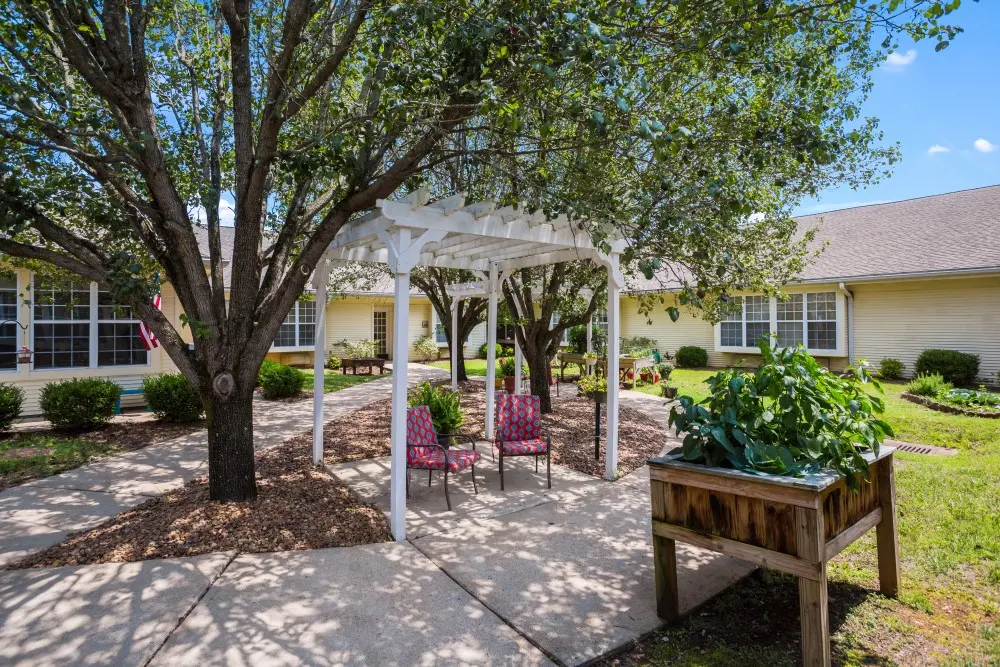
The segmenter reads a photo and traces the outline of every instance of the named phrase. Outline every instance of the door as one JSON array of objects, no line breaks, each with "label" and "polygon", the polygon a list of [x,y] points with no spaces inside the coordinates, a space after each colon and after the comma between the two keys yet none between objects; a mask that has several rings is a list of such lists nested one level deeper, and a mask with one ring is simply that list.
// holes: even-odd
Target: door
[{"label": "door", "polygon": [[387,309],[375,309],[373,312],[373,320],[372,324],[373,334],[373,339],[376,344],[376,356],[387,359],[389,343],[388,339],[389,319]]}]

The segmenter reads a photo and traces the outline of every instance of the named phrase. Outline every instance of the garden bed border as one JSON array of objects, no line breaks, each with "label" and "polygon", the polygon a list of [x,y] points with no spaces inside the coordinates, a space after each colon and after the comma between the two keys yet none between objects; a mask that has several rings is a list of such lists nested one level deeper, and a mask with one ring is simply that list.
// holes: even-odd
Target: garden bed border
[{"label": "garden bed border", "polygon": [[1000,419],[1000,411],[994,412],[981,412],[967,409],[955,406],[926,397],[905,392],[901,394],[901,398],[910,402],[944,413],[983,418],[988,419]]}]

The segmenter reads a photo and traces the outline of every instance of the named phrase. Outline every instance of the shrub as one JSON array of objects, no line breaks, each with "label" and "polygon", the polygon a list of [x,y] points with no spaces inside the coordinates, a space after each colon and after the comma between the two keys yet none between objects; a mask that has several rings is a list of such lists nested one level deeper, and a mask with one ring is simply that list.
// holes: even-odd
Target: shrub
[{"label": "shrub", "polygon": [[621,343],[621,348],[624,353],[627,353],[634,357],[643,357],[652,356],[653,352],[657,346],[657,341],[647,337],[637,336],[623,339]]},{"label": "shrub", "polygon": [[99,378],[77,378],[59,382],[47,383],[40,392],[40,406],[44,417],[57,429],[76,430],[91,429],[103,426],[112,418],[122,390],[120,386],[112,380]]},{"label": "shrub", "polygon": [[177,422],[194,421],[200,419],[204,411],[204,405],[197,391],[183,375],[178,373],[163,373],[144,378],[142,385],[142,391],[148,406],[158,419]]},{"label": "shrub", "polygon": [[879,375],[882,379],[891,380],[902,378],[905,366],[899,359],[891,358],[883,358],[879,365]]},{"label": "shrub", "polygon": [[373,340],[366,339],[354,342],[345,340],[339,344],[344,347],[347,353],[347,358],[374,358],[378,351],[378,344]]},{"label": "shrub", "polygon": [[919,375],[906,386],[906,392],[914,395],[928,397],[937,397],[948,392],[952,389],[952,384],[945,381],[942,375],[936,373],[927,375]]},{"label": "shrub", "polygon": [[14,421],[21,415],[24,398],[24,392],[20,387],[7,383],[0,383],[0,431],[6,431],[10,429]]},{"label": "shrub", "polygon": [[676,351],[675,358],[678,367],[685,368],[703,367],[707,366],[708,360],[708,356],[707,352],[704,348],[696,346],[682,346]]},{"label": "shrub", "polygon": [[698,405],[690,396],[680,397],[681,410],[670,414],[669,423],[676,426],[677,433],[686,432],[682,448],[684,460],[780,475],[803,475],[830,467],[845,476],[851,488],[858,489],[858,477],[867,477],[867,463],[860,453],[868,451],[877,452],[885,436],[893,434],[891,427],[878,416],[885,410],[883,400],[869,392],[872,386],[881,393],[881,386],[871,378],[863,364],[851,366],[843,377],[823,367],[801,347],[775,348],[766,336],[759,345],[762,358],[760,366],[753,372],[731,369],[722,371],[707,380],[711,394]]},{"label": "shrub", "polygon": [[275,362],[267,360],[261,366],[259,374],[259,383],[263,391],[264,398],[275,399],[290,397],[300,393],[306,376],[298,369]]},{"label": "shrub", "polygon": [[426,335],[418,339],[414,344],[414,349],[421,360],[425,361],[438,358],[439,349],[436,342],[430,335]]},{"label": "shrub", "polygon": [[577,325],[572,327],[568,331],[568,339],[572,352],[579,354],[584,354],[587,350],[587,325]]},{"label": "shrub", "polygon": [[453,392],[444,386],[435,387],[427,381],[418,386],[407,402],[410,407],[425,405],[429,408],[433,425],[436,432],[440,434],[455,434],[464,421],[464,415],[460,404],[461,392]]},{"label": "shrub", "polygon": [[325,367],[330,370],[336,370],[340,369],[341,365],[341,358],[335,355],[331,355],[326,359]]},{"label": "shrub", "polygon": [[934,349],[925,349],[919,356],[915,365],[915,371],[917,375],[927,375],[937,373],[941,375],[943,379],[955,385],[969,386],[974,384],[979,373],[980,359],[979,355],[960,352],[956,350]]},{"label": "shrub", "polygon": [[[487,343],[483,343],[478,349],[477,354],[478,358],[485,359],[487,358]],[[503,350],[501,345],[497,342],[495,350],[495,355],[497,359],[503,355]]]}]

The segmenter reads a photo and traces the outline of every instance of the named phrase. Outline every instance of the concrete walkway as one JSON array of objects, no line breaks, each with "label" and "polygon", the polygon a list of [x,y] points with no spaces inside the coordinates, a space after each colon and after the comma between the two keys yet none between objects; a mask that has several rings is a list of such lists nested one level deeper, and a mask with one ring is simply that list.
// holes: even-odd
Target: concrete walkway
[{"label": "concrete walkway", "polygon": [[[62,541],[68,534],[91,528],[125,510],[180,486],[207,470],[207,432],[203,430],[133,452],[88,465],[0,492],[0,566]],[[254,413],[255,445],[260,450],[312,428],[313,400],[307,399],[292,403],[257,400]],[[325,420],[331,421],[375,401],[391,397],[391,379],[387,377],[327,394],[325,401]],[[410,383],[414,384],[430,379],[444,379],[448,374],[440,369],[418,364],[410,364],[408,374]]]}]

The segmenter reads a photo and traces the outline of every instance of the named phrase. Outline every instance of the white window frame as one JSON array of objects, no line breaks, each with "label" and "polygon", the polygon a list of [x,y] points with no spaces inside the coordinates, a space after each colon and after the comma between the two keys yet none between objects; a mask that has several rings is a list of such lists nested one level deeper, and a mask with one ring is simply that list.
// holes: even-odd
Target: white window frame
[{"label": "white window frame", "polygon": [[[22,313],[23,313],[22,300],[20,295],[23,294],[22,276],[20,271],[13,271],[15,283],[15,319],[9,322],[16,322],[16,326],[14,335],[15,339],[15,355],[17,351],[23,344]],[[15,364],[13,368],[8,369],[0,368],[0,373],[18,373],[20,365],[17,362],[15,357]],[[4,321],[1,317],[0,321]]]},{"label": "white window frame", "polygon": [[[803,296],[802,322],[803,326],[803,341],[807,346],[807,351],[814,356],[823,357],[845,357],[843,326],[845,311],[844,300],[839,292],[835,289],[814,289],[808,291],[794,292]],[[808,302],[810,294],[825,293],[834,293],[835,312],[836,314],[835,325],[836,343],[834,348],[826,349],[815,349],[808,346],[809,339]],[[748,354],[759,353],[759,348],[746,345],[746,297],[761,296],[751,294],[739,296],[743,301],[741,309],[741,340],[744,344],[736,346],[727,346],[722,344],[721,327],[721,322],[714,325],[715,349],[721,352]],[[777,332],[777,297],[769,297],[769,310],[770,314],[769,331],[773,333]]]},{"label": "white window frame", "polygon": [[[288,314],[295,313],[295,320],[293,324],[296,344],[287,346],[281,346],[275,345],[273,341],[270,350],[276,352],[293,352],[314,351],[315,347],[315,332],[318,326],[320,317],[325,317],[325,312],[321,313],[321,309],[316,305],[315,318],[313,322],[303,322],[300,313],[300,305],[304,303],[316,303],[315,300],[303,299],[297,299]],[[314,327],[314,336],[304,344],[301,342],[301,325],[311,325]],[[284,319],[281,326],[285,326],[286,323]]]},{"label": "white window frame", "polygon": [[89,295],[88,318],[75,320],[56,320],[38,319],[35,314],[36,288],[35,290],[36,277],[34,273],[28,276],[31,287],[31,296],[29,304],[29,346],[32,351],[36,351],[35,336],[35,325],[40,324],[88,324],[88,366],[49,367],[39,368],[35,366],[35,355],[32,353],[31,371],[39,373],[65,373],[83,369],[143,369],[151,367],[153,354],[151,350],[147,351],[147,359],[144,364],[98,365],[99,349],[99,323],[136,324],[140,323],[139,319],[99,320],[98,296],[99,288],[96,282],[89,282]]},{"label": "white window frame", "polygon": [[[555,327],[561,320],[561,313],[554,312],[550,319],[550,329]],[[567,346],[570,344],[569,339],[569,327],[567,327],[563,332],[562,338],[560,342],[560,346]]]},{"label": "white window frame", "polygon": [[[436,308],[431,304],[431,332],[430,334],[438,348],[445,348],[448,346],[447,339],[447,332],[444,325],[441,324]],[[442,332],[444,332],[445,340],[441,341],[437,340],[438,325],[442,327]],[[450,327],[450,323],[446,326]]]}]

